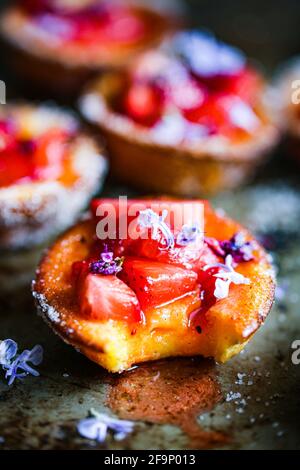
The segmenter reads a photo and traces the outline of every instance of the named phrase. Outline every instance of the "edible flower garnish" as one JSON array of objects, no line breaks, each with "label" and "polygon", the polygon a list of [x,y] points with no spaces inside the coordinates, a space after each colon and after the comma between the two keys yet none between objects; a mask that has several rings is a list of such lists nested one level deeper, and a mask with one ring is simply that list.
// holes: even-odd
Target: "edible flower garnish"
[{"label": "edible flower garnish", "polygon": [[102,443],[106,440],[107,436],[109,430],[113,431],[114,435],[114,439],[118,441],[123,440],[126,436],[132,432],[134,427],[134,423],[130,421],[122,420],[114,418],[98,412],[91,408],[89,417],[80,421],[77,426],[77,430],[82,437],[89,439],[95,440]]},{"label": "edible flower garnish", "polygon": [[0,365],[5,366],[9,365],[12,359],[16,356],[18,348],[17,343],[11,339],[7,339],[3,341],[0,341]]},{"label": "edible flower garnish", "polygon": [[220,241],[213,238],[206,238],[205,240],[207,244],[216,254],[225,258],[228,255],[232,255],[233,261],[237,263],[241,262],[250,261],[254,259],[253,253],[254,249],[253,243],[250,241],[246,241],[245,236],[242,232],[237,232],[230,240]]},{"label": "edible flower garnish", "polygon": [[116,257],[115,259],[113,252],[108,252],[106,247],[105,251],[100,254],[100,260],[90,264],[90,270],[93,274],[114,275],[120,272],[122,269],[124,258]]},{"label": "edible flower garnish", "polygon": [[168,211],[166,210],[163,211],[161,216],[156,213],[150,209],[145,209],[139,213],[138,219],[138,223],[140,227],[147,229],[151,229],[151,239],[158,239],[160,231],[165,240],[166,246],[162,249],[169,249],[174,247],[174,237],[170,227],[166,224],[165,220],[168,215]]},{"label": "edible flower garnish", "polygon": [[219,263],[208,265],[203,268],[204,271],[210,270],[215,268],[219,268],[219,271],[213,275],[216,279],[214,294],[215,298],[219,300],[227,298],[229,294],[229,290],[231,283],[237,285],[246,284],[250,284],[250,280],[234,270],[232,263],[233,263],[233,259],[232,255],[227,255],[225,260],[225,264]]},{"label": "edible flower garnish", "polygon": [[12,340],[8,339],[0,342],[0,364],[5,371],[6,371],[5,378],[8,379],[8,386],[12,385],[15,379],[21,379],[25,378],[29,374],[35,376],[39,376],[39,373],[28,364],[29,362],[35,366],[39,365],[43,359],[43,349],[40,345],[36,345],[32,350],[25,350],[19,355],[17,355],[18,347],[16,342]]},{"label": "edible flower garnish", "polygon": [[178,234],[176,239],[176,243],[181,246],[185,246],[196,242],[198,239],[201,233],[198,223],[193,225],[184,225],[181,230]]},{"label": "edible flower garnish", "polygon": [[194,74],[200,77],[207,78],[219,76],[224,76],[233,75],[242,70],[245,64],[245,58],[241,51],[218,40],[211,34],[206,32],[191,31],[193,32],[183,32],[175,37],[175,48],[187,63]]}]

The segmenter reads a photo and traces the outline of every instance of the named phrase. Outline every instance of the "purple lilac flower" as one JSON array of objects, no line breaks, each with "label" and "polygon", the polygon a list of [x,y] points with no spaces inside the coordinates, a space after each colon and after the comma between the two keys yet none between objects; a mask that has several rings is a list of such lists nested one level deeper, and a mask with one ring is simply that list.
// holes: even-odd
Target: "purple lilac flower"
[{"label": "purple lilac flower", "polygon": [[191,32],[182,32],[175,37],[175,49],[179,54],[187,63],[193,73],[198,76],[204,78],[233,75],[242,70],[245,64],[245,57],[241,51],[218,40],[210,33],[205,31],[193,31]]},{"label": "purple lilac flower", "polygon": [[112,275],[119,273],[122,269],[124,258],[120,258],[118,257],[114,258],[113,252],[108,252],[106,248],[106,250],[100,254],[100,260],[90,264],[90,269],[91,273],[95,274]]},{"label": "purple lilac flower", "polygon": [[249,241],[247,242],[243,233],[239,232],[232,237],[229,241],[221,241],[221,247],[224,251],[226,257],[228,254],[232,255],[234,261],[238,263],[240,262],[247,261],[254,259],[253,253],[254,249],[253,243]]},{"label": "purple lilac flower", "polygon": [[11,339],[7,339],[3,341],[0,341],[0,365],[5,366],[9,365],[12,359],[16,356],[18,348],[17,343]]},{"label": "purple lilac flower", "polygon": [[214,296],[218,300],[222,299],[227,298],[229,294],[229,290],[231,283],[237,285],[246,284],[250,284],[250,280],[234,270],[233,263],[233,259],[232,255],[228,254],[225,259],[225,264],[218,263],[207,265],[202,269],[205,271],[210,270],[214,268],[218,268],[220,270],[215,274],[212,275],[217,278],[215,284]]},{"label": "purple lilac flower", "polygon": [[39,365],[43,359],[43,349],[40,345],[36,345],[32,350],[25,350],[17,357],[17,345],[14,341],[10,340],[6,340],[0,343],[0,348],[2,347],[4,349],[2,345],[5,343],[5,351],[6,349],[5,357],[5,361],[1,362],[2,368],[6,371],[5,378],[8,379],[8,386],[12,385],[15,379],[20,379],[25,378],[29,374],[35,376],[39,376],[39,373],[28,364],[29,362],[35,366]]},{"label": "purple lilac flower", "polygon": [[82,437],[89,439],[95,440],[101,443],[105,441],[109,430],[114,432],[114,440],[121,440],[125,438],[128,434],[132,432],[134,427],[134,423],[130,421],[127,421],[114,418],[101,413],[99,413],[92,409],[90,412],[91,416],[80,421],[77,425],[77,430]]},{"label": "purple lilac flower", "polygon": [[178,234],[176,239],[176,243],[181,246],[186,246],[197,241],[200,235],[200,231],[199,226],[195,224],[196,225],[184,225],[181,230]]},{"label": "purple lilac flower", "polygon": [[253,252],[254,248],[252,241],[246,241],[245,236],[242,232],[238,232],[230,240],[220,241],[210,238],[206,238],[205,240],[209,247],[214,251],[216,255],[221,256],[225,258],[227,255],[231,255],[233,257],[233,261],[237,263],[253,260],[254,258]]},{"label": "purple lilac flower", "polygon": [[172,232],[170,228],[165,221],[165,220],[168,215],[168,211],[166,210],[163,211],[161,216],[157,214],[157,213],[150,209],[145,209],[139,213],[138,219],[138,223],[142,228],[147,229],[151,229],[151,238],[155,240],[159,238],[158,232],[160,232],[164,238],[165,242],[165,247],[162,249],[170,249],[174,247],[174,237]]}]

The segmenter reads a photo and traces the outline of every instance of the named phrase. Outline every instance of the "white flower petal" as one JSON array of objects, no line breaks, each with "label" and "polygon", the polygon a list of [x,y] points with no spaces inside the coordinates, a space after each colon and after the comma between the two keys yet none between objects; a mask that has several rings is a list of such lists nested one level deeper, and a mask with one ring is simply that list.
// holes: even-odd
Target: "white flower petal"
[{"label": "white flower petal", "polygon": [[228,297],[229,293],[230,281],[225,280],[218,278],[216,280],[214,294],[215,298],[219,300],[223,299]]}]

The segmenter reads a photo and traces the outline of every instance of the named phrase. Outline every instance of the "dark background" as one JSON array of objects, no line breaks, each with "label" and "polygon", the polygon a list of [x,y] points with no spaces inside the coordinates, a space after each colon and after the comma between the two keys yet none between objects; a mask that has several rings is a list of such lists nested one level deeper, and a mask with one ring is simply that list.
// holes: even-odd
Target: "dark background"
[{"label": "dark background", "polygon": [[[221,38],[240,47],[251,57],[261,62],[266,71],[270,73],[284,60],[300,52],[300,36],[299,32],[300,18],[300,0],[229,0],[225,1],[217,0],[182,0],[188,13],[190,24],[195,27],[204,27],[212,29]],[[1,49],[0,51],[0,78],[5,78],[5,72],[1,68]],[[0,9],[7,4],[10,0],[0,0]],[[11,90],[8,83],[8,92]],[[166,0],[161,0],[162,5]],[[152,0],[147,0],[150,4]]]},{"label": "dark background", "polygon": [[223,39],[239,46],[245,50],[251,57],[256,58],[263,63],[270,69],[279,65],[281,61],[286,59],[290,56],[300,52],[300,37],[299,33],[300,13],[300,0],[229,0],[225,1],[215,0],[187,0],[186,3],[192,15],[193,23],[198,26],[204,25],[212,29]]}]

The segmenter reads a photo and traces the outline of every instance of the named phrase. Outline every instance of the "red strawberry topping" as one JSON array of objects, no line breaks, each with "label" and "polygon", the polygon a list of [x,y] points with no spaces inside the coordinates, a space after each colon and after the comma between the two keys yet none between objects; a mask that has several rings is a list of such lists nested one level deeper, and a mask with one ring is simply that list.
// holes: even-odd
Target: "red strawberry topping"
[{"label": "red strawberry topping", "polygon": [[197,274],[190,270],[186,270],[170,265],[142,259],[129,257],[125,259],[122,271],[119,276],[134,290],[139,300],[141,307],[145,310],[162,305],[180,297],[185,294],[193,291],[196,288]]},{"label": "red strawberry topping", "polygon": [[136,83],[129,88],[124,98],[123,104],[125,113],[138,123],[145,126],[152,126],[161,118],[163,111],[163,98],[159,89],[151,84],[145,83]]}]

